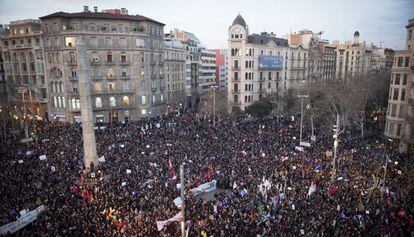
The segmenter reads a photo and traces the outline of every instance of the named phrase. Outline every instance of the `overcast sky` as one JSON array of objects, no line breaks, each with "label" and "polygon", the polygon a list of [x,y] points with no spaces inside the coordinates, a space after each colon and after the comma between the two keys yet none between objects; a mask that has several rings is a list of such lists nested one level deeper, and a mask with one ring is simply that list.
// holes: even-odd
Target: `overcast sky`
[{"label": "overcast sky", "polygon": [[97,5],[99,10],[111,8],[119,8],[124,7],[128,9],[130,14],[140,14],[162,22],[166,24],[165,31],[176,28],[192,32],[209,48],[227,48],[227,30],[238,13],[242,15],[249,27],[251,33],[257,33],[262,31],[273,32],[280,36],[305,28],[315,31],[324,31],[323,38],[342,41],[351,40],[355,30],[360,31],[360,40],[374,43],[384,41],[383,46],[400,49],[404,49],[405,37],[405,26],[409,18],[414,18],[414,0],[278,0],[195,0],[191,1],[177,0],[125,0],[119,1],[107,0],[0,0],[0,23],[7,23],[11,21],[30,18],[37,18],[57,11],[74,12],[82,11],[84,5],[92,7]]}]

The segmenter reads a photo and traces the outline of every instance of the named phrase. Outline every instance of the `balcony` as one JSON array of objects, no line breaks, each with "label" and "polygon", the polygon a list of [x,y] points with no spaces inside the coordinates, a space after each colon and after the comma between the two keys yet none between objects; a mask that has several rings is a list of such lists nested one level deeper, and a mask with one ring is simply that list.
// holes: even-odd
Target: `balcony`
[{"label": "balcony", "polygon": [[68,62],[67,60],[67,65],[70,66],[76,66],[77,65],[77,61],[75,60],[69,60]]},{"label": "balcony", "polygon": [[236,65],[237,66],[233,66],[232,69],[233,71],[237,71],[240,70],[240,66]]},{"label": "balcony", "polygon": [[150,60],[150,64],[151,66],[155,66],[156,65],[156,61],[152,60]]},{"label": "balcony", "polygon": [[161,92],[165,91],[165,86],[160,86],[160,88],[159,88]]},{"label": "balcony", "polygon": [[125,75],[121,75],[120,78],[123,79],[129,79],[132,77],[130,75],[124,74]]},{"label": "balcony", "polygon": [[114,60],[112,60],[108,61],[108,60],[104,63],[109,66],[110,65],[116,65],[116,61]]},{"label": "balcony", "polygon": [[159,66],[163,66],[164,65],[164,61],[160,61],[158,62]]},{"label": "balcony", "polygon": [[157,87],[152,87],[151,90],[152,93],[155,93],[157,91]]},{"label": "balcony", "polygon": [[232,89],[232,93],[240,93],[242,91],[240,89],[234,90],[236,89]]},{"label": "balcony", "polygon": [[164,79],[164,74],[160,74],[159,77],[159,79]]},{"label": "balcony", "polygon": [[116,80],[117,78],[113,75],[111,76],[105,76],[105,79],[108,80]]},{"label": "balcony", "polygon": [[98,80],[102,79],[101,75],[93,75],[90,77],[94,80]]},{"label": "balcony", "polygon": [[121,60],[120,62],[119,60],[119,65],[126,66],[126,65],[130,65],[131,62],[127,60]]},{"label": "balcony", "polygon": [[76,76],[69,76],[69,80],[72,81],[77,81],[78,79],[78,77]]},{"label": "balcony", "polygon": [[151,74],[150,77],[152,79],[156,79],[156,75],[155,74]]},{"label": "balcony", "polygon": [[233,78],[230,80],[235,81],[239,81],[241,79],[239,78]]}]

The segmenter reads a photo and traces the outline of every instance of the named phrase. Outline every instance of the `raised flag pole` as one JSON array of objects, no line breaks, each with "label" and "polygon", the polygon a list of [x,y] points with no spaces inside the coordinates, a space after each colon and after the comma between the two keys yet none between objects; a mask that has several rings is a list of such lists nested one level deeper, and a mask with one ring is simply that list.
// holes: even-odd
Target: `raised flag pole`
[{"label": "raised flag pole", "polygon": [[181,223],[181,236],[184,237],[185,237],[185,207],[184,190],[184,166],[182,163],[180,166],[180,179],[181,193],[182,207],[181,214],[182,218]]}]

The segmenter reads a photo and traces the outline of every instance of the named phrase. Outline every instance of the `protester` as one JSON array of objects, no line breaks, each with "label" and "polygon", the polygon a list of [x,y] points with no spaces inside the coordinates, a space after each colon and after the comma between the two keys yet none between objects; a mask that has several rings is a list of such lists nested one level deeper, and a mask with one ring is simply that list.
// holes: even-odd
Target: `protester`
[{"label": "protester", "polygon": [[[322,127],[317,132],[317,141],[302,152],[295,150],[299,135],[299,127],[296,123],[278,122],[272,119],[264,120],[243,121],[222,117],[215,127],[203,116],[185,114],[180,117],[159,118],[114,125],[100,124],[96,130],[97,152],[102,162],[95,164],[92,172],[85,172],[82,159],[83,150],[80,125],[52,123],[39,123],[35,141],[23,144],[9,138],[6,148],[0,159],[1,177],[0,194],[0,226],[15,221],[23,209],[32,210],[43,204],[47,208],[34,222],[14,234],[18,236],[180,236],[180,225],[176,222],[169,222],[158,232],[156,222],[170,219],[180,211],[172,201],[181,194],[176,186],[179,182],[179,165],[185,163],[185,218],[190,236],[408,236],[413,233],[413,162],[388,148],[389,159],[386,175],[386,184],[383,183],[385,162],[384,147],[375,140],[361,140],[358,133],[351,131],[341,134],[336,163],[336,176],[332,177],[332,157],[325,156],[332,146],[332,131]],[[212,180],[217,180],[218,190],[211,199],[195,197],[189,190]],[[42,160],[38,157],[43,155],[47,158]]]}]

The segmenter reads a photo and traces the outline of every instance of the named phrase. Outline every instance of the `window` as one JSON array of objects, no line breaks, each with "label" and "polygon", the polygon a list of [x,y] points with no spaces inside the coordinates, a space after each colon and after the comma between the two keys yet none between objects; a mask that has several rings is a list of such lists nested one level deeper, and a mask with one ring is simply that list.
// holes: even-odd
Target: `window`
[{"label": "window", "polygon": [[108,68],[107,71],[107,76],[108,78],[112,78],[114,75],[114,70],[112,68]]},{"label": "window", "polygon": [[102,99],[99,97],[98,96],[95,100],[95,107],[98,108],[102,108]]},{"label": "window", "polygon": [[397,65],[398,67],[402,67],[403,65],[403,59],[405,58],[401,57],[398,57],[398,61]]},{"label": "window", "polygon": [[58,107],[57,102],[57,97],[56,96],[52,97],[54,98],[54,106],[55,108]]},{"label": "window", "polygon": [[99,77],[99,68],[97,67],[93,67],[92,70],[92,77],[97,78],[95,77]]},{"label": "window", "polygon": [[75,67],[72,67],[71,70],[71,77],[73,78],[77,78],[77,72]]},{"label": "window", "polygon": [[108,89],[110,92],[114,92],[115,90],[115,83],[113,82],[109,83],[108,84]]},{"label": "window", "polygon": [[139,48],[145,48],[145,40],[143,39],[136,39],[136,47]]},{"label": "window", "polygon": [[399,85],[400,83],[400,74],[396,74],[395,79],[395,85]]},{"label": "window", "polygon": [[120,46],[124,48],[127,47],[127,40],[124,38],[120,38]]},{"label": "window", "polygon": [[407,85],[408,75],[409,74],[404,74],[403,77],[403,85]]},{"label": "window", "polygon": [[105,44],[107,47],[111,47],[112,45],[112,39],[110,37],[106,37],[105,40]]},{"label": "window", "polygon": [[410,29],[408,33],[408,40],[411,40],[412,36],[412,30]]},{"label": "window", "polygon": [[122,100],[123,104],[127,106],[130,104],[129,99],[129,97],[128,96],[124,96]]},{"label": "window", "polygon": [[110,105],[111,107],[115,107],[116,105],[116,101],[115,97],[111,96],[113,97],[110,97],[109,102],[110,100]]},{"label": "window", "polygon": [[101,92],[102,90],[102,84],[100,83],[94,83],[94,91],[97,92]]},{"label": "window", "polygon": [[123,67],[122,69],[121,67],[121,77],[127,77],[127,68]]},{"label": "window", "polygon": [[121,55],[121,62],[126,62],[127,61],[127,57],[125,52],[122,52]]},{"label": "window", "polygon": [[405,63],[404,67],[409,67],[409,60],[410,58],[409,57],[405,57]]},{"label": "window", "polygon": [[397,136],[401,136],[401,132],[402,126],[399,122],[397,125],[396,137]]},{"label": "window", "polygon": [[145,105],[146,103],[146,95],[142,95],[141,97],[141,101],[142,105]]},{"label": "window", "polygon": [[393,104],[391,106],[391,117],[395,117],[396,115],[396,106],[397,105]]},{"label": "window", "polygon": [[96,37],[91,37],[90,41],[90,45],[93,47],[97,47],[98,45],[98,41]]},{"label": "window", "polygon": [[406,89],[402,89],[401,92],[401,101],[405,101],[406,91]]},{"label": "window", "polygon": [[404,105],[400,105],[399,108],[399,118],[403,118],[404,116],[404,109],[405,109]]},{"label": "window", "polygon": [[65,37],[65,46],[68,47],[74,47],[77,45],[75,44],[76,38],[74,37]]},{"label": "window", "polygon": [[129,82],[127,81],[123,81],[123,88],[124,92],[128,92],[129,90]]},{"label": "window", "polygon": [[107,62],[110,63],[112,62],[112,53],[108,52],[110,53],[107,53],[107,57],[105,58],[107,58]]}]

